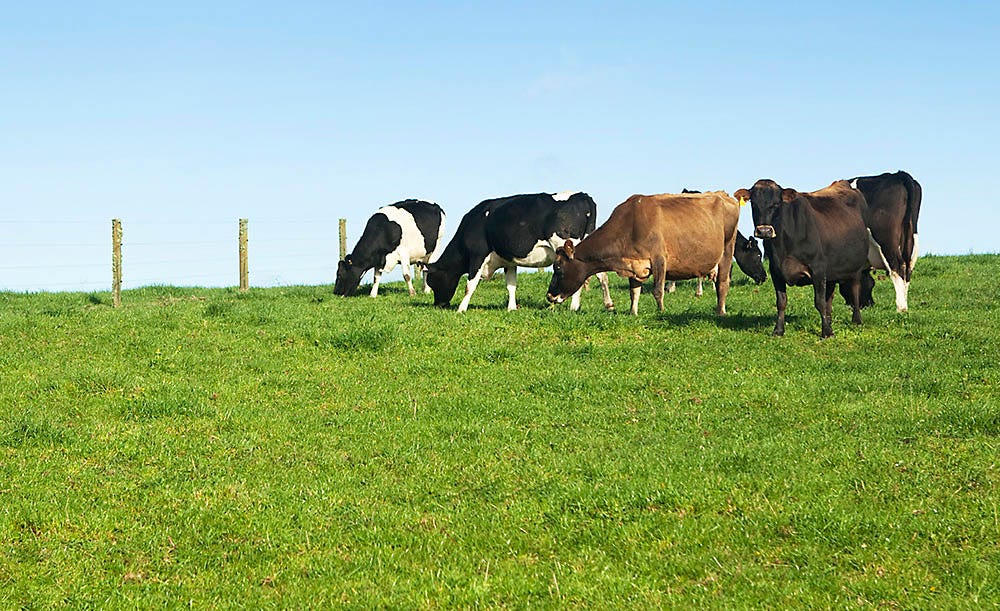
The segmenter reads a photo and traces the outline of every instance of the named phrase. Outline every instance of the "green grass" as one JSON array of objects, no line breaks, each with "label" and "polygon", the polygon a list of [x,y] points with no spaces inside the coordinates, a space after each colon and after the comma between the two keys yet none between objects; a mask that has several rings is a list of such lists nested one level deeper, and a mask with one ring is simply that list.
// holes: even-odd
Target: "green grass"
[{"label": "green grass", "polygon": [[[911,313],[896,314],[890,282],[880,281],[863,327],[850,326],[850,310],[837,297],[833,338],[821,341],[810,289],[791,289],[786,336],[773,339],[774,290],[739,280],[730,293],[727,319],[713,317],[714,295],[694,298],[692,284],[680,285],[661,315],[644,293],[638,317],[601,311],[599,290],[591,289],[579,314],[543,303],[548,273],[522,275],[519,312],[506,312],[503,281],[482,283],[466,315],[433,308],[428,296],[408,297],[400,284],[385,285],[379,298],[334,298],[330,286],[236,290],[154,287],[124,292],[122,309],[112,309],[108,293],[0,295],[0,607],[417,607],[978,607],[1000,605],[1000,522],[997,491],[1000,424],[1000,296],[989,281],[1000,274],[1000,256],[922,257],[910,294]],[[620,312],[628,309],[625,282],[613,286]]]}]

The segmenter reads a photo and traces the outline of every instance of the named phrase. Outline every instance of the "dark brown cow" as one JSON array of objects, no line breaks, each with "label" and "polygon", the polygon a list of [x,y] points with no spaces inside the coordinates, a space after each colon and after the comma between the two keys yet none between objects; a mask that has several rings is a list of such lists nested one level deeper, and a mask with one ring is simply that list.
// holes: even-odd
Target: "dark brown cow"
[{"label": "dark brown cow", "polygon": [[868,210],[865,220],[878,247],[875,256],[868,255],[874,266],[886,270],[894,285],[897,310],[902,313],[908,310],[908,290],[918,250],[917,223],[922,197],[922,187],[905,170],[894,173],[885,173],[878,176],[857,177],[850,180],[851,186],[861,191],[866,199]]},{"label": "dark brown cow", "polygon": [[822,327],[821,338],[832,336],[832,297],[838,282],[850,289],[843,292],[850,297],[854,323],[861,324],[860,297],[862,276],[869,268],[869,233],[864,221],[867,206],[863,195],[844,181],[835,182],[828,187],[811,193],[800,193],[792,189],[784,189],[772,180],[758,180],[750,190],[740,189],[733,195],[750,200],[756,237],[763,239],[765,255],[768,259],[776,297],[777,318],[773,333],[778,336],[784,334],[787,285],[800,286],[812,285],[814,290],[814,305],[821,315]]},{"label": "dark brown cow", "polygon": [[654,282],[653,294],[659,310],[663,310],[664,285],[666,281],[716,276],[717,314],[726,315],[725,302],[728,291],[740,208],[738,202],[727,194],[720,191],[701,194],[634,195],[615,208],[607,221],[575,246],[569,242],[557,249],[552,278],[547,297],[550,302],[559,303],[578,291],[588,277],[600,272],[613,271],[629,279],[631,294],[631,314],[637,314],[641,284],[652,275]]}]

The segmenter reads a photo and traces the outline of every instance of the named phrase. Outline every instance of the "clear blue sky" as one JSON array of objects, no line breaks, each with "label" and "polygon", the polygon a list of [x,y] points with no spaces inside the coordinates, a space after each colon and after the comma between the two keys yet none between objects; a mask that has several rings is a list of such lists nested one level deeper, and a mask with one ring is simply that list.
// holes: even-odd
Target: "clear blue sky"
[{"label": "clear blue sky", "polygon": [[1000,2],[679,3],[657,2],[368,3],[364,2],[36,2],[0,4],[0,289],[92,290],[110,287],[110,218],[121,217],[125,230],[125,287],[160,284],[224,286],[236,284],[236,218],[249,217],[252,284],[331,283],[337,258],[336,218],[348,217],[351,246],[374,208],[403,198],[420,197],[439,202],[449,215],[449,239],[462,214],[485,197],[578,188],[596,197],[600,220],[631,193],[678,192],[684,187],[733,191],[765,176],[801,190],[817,189],[838,178],[907,169],[925,188],[920,230],[922,253],[1000,252],[998,199],[992,192],[1000,162]]}]

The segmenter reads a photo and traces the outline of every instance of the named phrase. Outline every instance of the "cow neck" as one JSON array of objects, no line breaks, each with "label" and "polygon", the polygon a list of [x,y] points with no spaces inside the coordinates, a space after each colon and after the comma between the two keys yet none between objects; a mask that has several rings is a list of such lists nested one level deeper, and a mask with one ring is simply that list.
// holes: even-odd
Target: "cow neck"
[{"label": "cow neck", "polygon": [[620,253],[615,255],[614,241],[609,239],[605,232],[601,232],[602,227],[580,242],[574,249],[574,259],[584,265],[588,275],[613,270],[615,260],[620,258]]},{"label": "cow neck", "polygon": [[367,252],[357,253],[357,249],[355,252],[348,255],[351,260],[351,265],[366,270],[376,267],[378,265],[380,257],[374,250]]},{"label": "cow neck", "polygon": [[456,235],[445,247],[438,258],[433,263],[443,269],[463,269],[467,266],[468,256],[463,250],[458,243],[458,236]]}]

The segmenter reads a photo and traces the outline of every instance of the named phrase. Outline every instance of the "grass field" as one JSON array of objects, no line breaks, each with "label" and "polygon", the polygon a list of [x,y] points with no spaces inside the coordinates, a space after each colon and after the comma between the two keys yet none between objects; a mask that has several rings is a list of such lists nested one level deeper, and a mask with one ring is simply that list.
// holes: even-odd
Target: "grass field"
[{"label": "grass field", "polygon": [[896,314],[890,282],[881,279],[862,328],[850,326],[850,309],[837,297],[833,338],[821,341],[810,289],[791,289],[786,337],[773,339],[774,295],[770,283],[757,287],[737,273],[725,320],[713,316],[714,294],[695,299],[691,283],[680,285],[661,315],[644,293],[638,317],[628,317],[625,281],[613,285],[619,313],[603,313],[598,289],[586,294],[579,314],[544,304],[548,273],[521,275],[518,312],[506,312],[503,280],[482,283],[467,314],[433,308],[428,296],[407,297],[401,283],[384,286],[380,297],[333,298],[330,286],[236,290],[157,287],[126,291],[121,309],[110,308],[110,294],[0,294],[0,607],[419,607],[997,607],[1000,603],[1000,442],[1000,295],[991,282],[1000,275],[1000,256],[924,257],[918,262],[907,315]]}]

